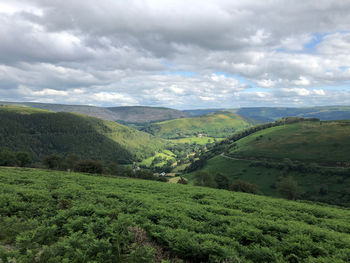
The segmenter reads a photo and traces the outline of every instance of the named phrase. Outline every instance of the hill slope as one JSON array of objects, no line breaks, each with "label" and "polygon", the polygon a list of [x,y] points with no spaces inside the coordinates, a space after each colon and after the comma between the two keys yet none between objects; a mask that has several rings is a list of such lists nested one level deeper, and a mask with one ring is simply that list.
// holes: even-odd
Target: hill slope
[{"label": "hill slope", "polygon": [[350,162],[350,121],[311,122],[306,121],[284,125],[263,130],[250,135],[236,142],[236,147],[229,152],[228,155],[244,157],[270,158],[279,159],[287,158],[295,160],[336,165],[337,162]]},{"label": "hill slope", "polygon": [[23,169],[10,169],[0,168],[0,249],[0,257],[5,263],[9,259],[14,259],[18,262],[94,262],[149,262],[182,259],[186,262],[265,262],[273,263],[296,262],[350,262],[350,227],[348,222],[350,210],[335,207],[290,201],[221,190],[131,179],[98,177],[80,174]]},{"label": "hill slope", "polygon": [[280,118],[294,116],[294,117],[313,118],[318,118],[321,120],[345,120],[350,119],[350,106],[321,106],[319,107],[291,108],[285,107],[265,107],[243,108],[232,110],[232,111],[243,117],[256,120],[262,122],[269,122],[274,121]]},{"label": "hill slope", "polygon": [[235,132],[243,129],[250,126],[250,123],[245,119],[241,117],[236,114],[227,112],[218,112],[197,117],[187,118],[178,119],[160,122],[152,124],[144,128],[144,131],[148,132],[156,136],[169,139],[197,136],[201,134],[204,136],[214,137],[218,138],[221,137],[225,137]]},{"label": "hill slope", "polygon": [[[201,164],[196,171],[205,171],[215,177],[219,173],[226,175],[232,182],[243,181],[255,184],[265,195],[281,196],[276,186],[287,177],[291,177],[298,185],[298,197],[302,199],[318,201],[341,205],[350,206],[350,179],[348,175],[350,171],[348,167],[350,152],[350,121],[332,121],[328,122],[310,121],[301,121],[294,123],[286,124],[268,128],[252,133],[238,140],[234,141],[232,137],[215,146],[212,150],[201,157]],[[192,179],[194,175],[193,171],[188,177]]]},{"label": "hill slope", "polygon": [[158,107],[129,106],[127,107],[110,107],[110,108],[90,106],[86,105],[76,105],[54,104],[44,103],[22,102],[0,102],[0,105],[7,105],[24,106],[41,109],[47,110],[55,112],[71,112],[83,114],[92,117],[100,118],[106,120],[115,121],[119,121],[127,123],[147,123],[149,122],[166,120],[178,118],[187,117],[188,115],[187,113],[177,110],[168,108]]},{"label": "hill slope", "polygon": [[35,159],[39,159],[46,155],[53,153],[57,153],[65,155],[73,153],[81,155],[82,157],[123,162],[129,162],[133,159],[147,157],[154,154],[154,152],[164,148],[165,144],[162,140],[155,138],[150,135],[122,125],[112,122],[77,114],[67,113],[54,113],[31,108],[8,106],[2,106],[0,109],[0,121],[2,124],[0,127],[0,147],[16,151],[29,151]]},{"label": "hill slope", "polygon": [[106,109],[112,111],[115,115],[116,120],[120,120],[129,123],[144,123],[158,121],[187,117],[188,115],[187,113],[177,110],[168,108],[160,107],[133,106],[129,106],[125,107],[110,107]]}]

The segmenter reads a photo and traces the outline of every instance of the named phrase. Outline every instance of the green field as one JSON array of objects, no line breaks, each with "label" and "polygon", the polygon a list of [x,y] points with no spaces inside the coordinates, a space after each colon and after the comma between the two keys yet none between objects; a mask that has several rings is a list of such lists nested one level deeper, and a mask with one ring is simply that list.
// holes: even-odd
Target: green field
[{"label": "green field", "polygon": [[118,123],[95,118],[84,115],[69,113],[54,113],[42,110],[26,107],[4,106],[0,106],[0,121],[2,124],[0,127],[0,144],[2,149],[7,149],[13,151],[25,151],[31,154],[32,158],[37,161],[41,159],[46,155],[57,153],[62,155],[77,154],[85,158],[90,158],[108,161],[130,162],[131,160],[147,158],[157,152],[164,150],[168,143],[164,140],[155,137],[149,134],[118,124]]},{"label": "green field", "polygon": [[157,163],[155,166],[159,166],[160,167],[166,164],[166,160],[171,160],[174,162],[176,161],[176,157],[172,152],[168,150],[165,150],[159,153],[156,153],[156,154],[148,158],[141,160],[143,161],[139,163],[139,165],[143,165],[147,167],[150,167],[152,163],[152,162],[155,158],[160,157],[164,159],[164,161],[162,162]]},{"label": "green field", "polygon": [[279,159],[287,158],[295,160],[335,165],[339,162],[345,163],[350,161],[350,121],[311,122],[306,121],[297,123],[284,125],[266,129],[250,135],[236,142],[236,147],[230,151],[228,155],[244,157],[253,157]]},{"label": "green field", "polygon": [[350,262],[350,210],[341,208],[286,200],[206,188],[122,178],[112,178],[89,175],[28,169],[0,168],[0,259],[4,262],[159,262],[177,262],[179,258],[189,262],[340,262]]},{"label": "green field", "polygon": [[225,138],[217,138],[202,136],[204,137],[192,137],[176,139],[172,139],[171,141],[175,143],[182,143],[195,144],[206,145],[207,143],[211,143],[218,142],[224,139]]},{"label": "green field", "polygon": [[183,118],[160,122],[148,125],[143,130],[152,134],[159,137],[166,139],[173,139],[191,137],[196,137],[200,134],[206,137],[222,138],[227,136],[235,132],[251,126],[251,124],[245,119],[236,114],[227,112],[219,112],[215,113],[209,114],[203,116],[188,118]]}]

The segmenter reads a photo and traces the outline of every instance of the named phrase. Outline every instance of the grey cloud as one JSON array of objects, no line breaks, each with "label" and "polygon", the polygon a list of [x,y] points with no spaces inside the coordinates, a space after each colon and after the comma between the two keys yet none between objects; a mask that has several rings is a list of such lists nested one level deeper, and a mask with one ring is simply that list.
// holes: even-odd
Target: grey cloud
[{"label": "grey cloud", "polygon": [[[338,87],[350,82],[349,32],[347,33],[350,23],[350,2],[341,0],[333,1],[252,1],[211,0],[207,1],[161,1],[151,0],[111,1],[107,0],[65,1],[52,0],[4,1],[9,6],[13,5],[13,12],[0,11],[0,96],[4,98],[71,101],[77,103],[89,103],[101,105],[128,104],[160,105],[186,108],[191,107],[250,104],[277,104],[280,98],[285,104],[296,105],[309,101],[323,100],[323,96],[312,91],[324,87]],[[317,34],[323,34],[322,41],[311,50],[305,49],[305,45],[315,40]],[[226,77],[218,75],[218,82],[212,79],[214,72],[226,72]],[[194,72],[194,76],[180,76],[175,74],[185,71]],[[249,82],[264,91],[252,92]],[[331,97],[335,102],[339,100],[335,91]]]}]

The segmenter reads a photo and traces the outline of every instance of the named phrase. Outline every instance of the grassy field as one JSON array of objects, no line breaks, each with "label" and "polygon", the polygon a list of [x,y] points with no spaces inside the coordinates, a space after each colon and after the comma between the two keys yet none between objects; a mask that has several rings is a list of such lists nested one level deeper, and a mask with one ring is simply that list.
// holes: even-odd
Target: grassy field
[{"label": "grassy field", "polygon": [[167,150],[163,150],[163,151],[143,160],[139,164],[139,165],[143,165],[147,167],[150,167],[152,163],[155,158],[160,157],[164,159],[164,161],[162,162],[157,163],[155,166],[159,166],[160,167],[164,165],[165,165],[167,160],[172,160],[174,163],[176,159],[176,157],[171,151]]},{"label": "grassy field", "polygon": [[244,157],[258,157],[278,159],[288,158],[294,160],[298,160],[310,162],[330,164],[334,165],[338,162],[350,162],[350,121],[331,121],[329,122],[302,122],[275,127],[263,130],[250,135],[236,142],[237,147],[230,151],[229,155]]},{"label": "grassy field", "polygon": [[227,137],[229,135],[235,132],[243,129],[252,125],[248,121],[236,114],[227,112],[218,112],[216,113],[209,114],[202,116],[189,118],[185,118],[177,119],[155,123],[150,125],[144,129],[145,131],[162,138],[168,139],[172,139],[184,137],[197,137],[198,134],[202,134],[205,136],[219,138]]},{"label": "grassy field", "polygon": [[206,188],[122,178],[111,178],[80,174],[26,169],[0,168],[0,259],[4,262],[159,262],[176,262],[180,259],[188,262],[350,262],[350,210],[341,208],[286,200]]},{"label": "grassy field", "polygon": [[183,143],[194,144],[205,145],[208,143],[212,143],[221,141],[225,138],[216,138],[204,136],[202,137],[190,137],[186,138],[174,139],[170,140],[171,142],[178,143]]}]

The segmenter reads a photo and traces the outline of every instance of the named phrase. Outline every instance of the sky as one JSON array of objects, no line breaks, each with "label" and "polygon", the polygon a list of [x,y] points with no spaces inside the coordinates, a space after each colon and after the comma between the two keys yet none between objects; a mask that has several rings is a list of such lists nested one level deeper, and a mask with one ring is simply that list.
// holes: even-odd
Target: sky
[{"label": "sky", "polygon": [[73,0],[0,0],[0,101],[27,101],[70,104],[85,104],[99,106],[120,106],[131,105],[162,106],[180,109],[209,108],[230,108],[264,106],[284,106],[293,107],[323,105],[350,105],[350,0],[291,1],[285,0],[216,0]]}]

